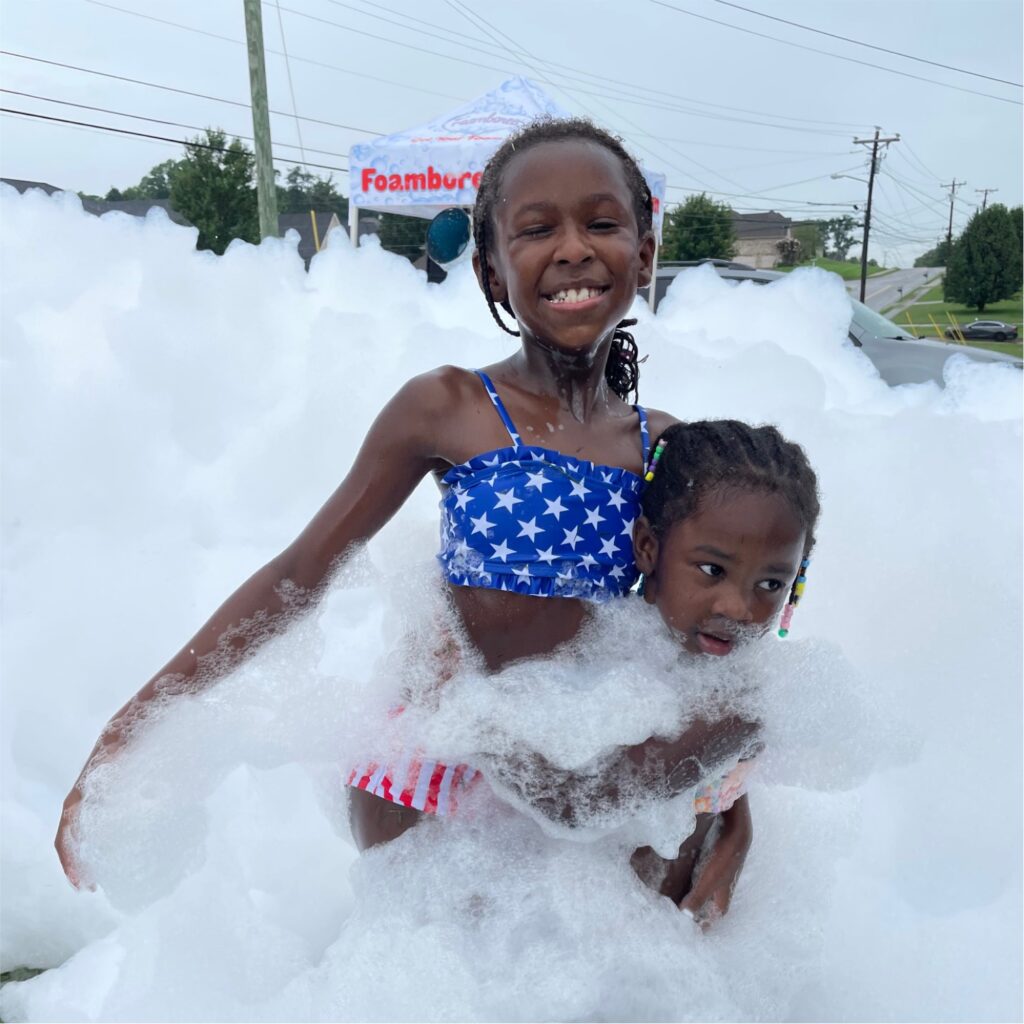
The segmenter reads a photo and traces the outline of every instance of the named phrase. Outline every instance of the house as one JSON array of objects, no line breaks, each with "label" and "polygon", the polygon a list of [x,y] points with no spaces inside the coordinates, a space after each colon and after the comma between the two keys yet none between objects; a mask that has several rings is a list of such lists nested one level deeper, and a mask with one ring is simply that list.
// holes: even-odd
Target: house
[{"label": "house", "polygon": [[792,238],[792,221],[780,214],[772,211],[762,213],[732,214],[736,240],[734,259],[758,269],[770,269],[778,263],[780,256],[777,244],[780,240]]},{"label": "house", "polygon": [[[186,226],[191,226],[190,222],[171,207],[168,199],[139,199],[116,201],[110,201],[88,198],[81,198],[83,208],[86,212],[99,216],[112,211],[118,211],[139,217],[144,217],[152,207],[160,207],[174,223]],[[32,188],[40,188],[49,195],[65,190],[47,183],[18,179],[0,178],[2,182],[12,186],[21,194]]]},{"label": "house", "polygon": [[278,216],[278,231],[282,238],[289,229],[295,229],[300,237],[298,251],[308,269],[313,256],[327,244],[328,234],[332,229],[341,227],[341,223],[337,215],[331,211],[308,211],[310,212],[282,214]]}]

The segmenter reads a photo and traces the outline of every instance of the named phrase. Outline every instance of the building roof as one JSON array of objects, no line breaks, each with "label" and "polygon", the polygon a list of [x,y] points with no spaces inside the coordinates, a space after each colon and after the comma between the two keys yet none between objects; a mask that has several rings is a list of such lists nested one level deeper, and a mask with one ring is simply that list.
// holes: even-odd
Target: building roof
[{"label": "building roof", "polygon": [[[329,229],[341,225],[334,211],[310,211],[299,213],[280,214],[278,218],[278,229],[282,238],[289,229],[296,230],[300,237],[298,251],[307,267],[319,248],[324,247]],[[315,216],[316,237],[313,230]]]},{"label": "building roof", "polygon": [[756,239],[780,239],[785,237],[792,224],[791,220],[774,211],[743,214],[733,214],[733,223],[737,240]]},{"label": "building roof", "polygon": [[[173,222],[185,226],[191,226],[190,222],[175,210],[167,199],[140,199],[116,201],[110,201],[87,198],[82,198],[83,209],[87,212],[99,216],[112,211],[118,211],[139,217],[145,217],[148,211],[155,206],[162,208]],[[4,177],[1,181],[14,187],[21,194],[32,188],[40,188],[49,195],[65,190],[47,183],[8,178]]]},{"label": "building roof", "polygon": [[0,181],[14,187],[19,193],[23,193],[28,190],[34,188],[41,189],[49,195],[62,190],[58,187],[48,184],[48,183],[2,177]]}]

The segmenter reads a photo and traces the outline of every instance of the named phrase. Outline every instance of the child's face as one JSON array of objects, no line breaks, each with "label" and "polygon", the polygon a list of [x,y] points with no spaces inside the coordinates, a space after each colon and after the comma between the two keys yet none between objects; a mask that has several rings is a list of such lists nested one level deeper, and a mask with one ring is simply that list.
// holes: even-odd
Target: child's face
[{"label": "child's face", "polygon": [[662,617],[688,652],[719,656],[729,654],[746,636],[763,634],[787,598],[805,548],[806,534],[788,501],[781,495],[724,487],[705,496],[695,514],[673,524],[659,542],[642,516],[634,529],[634,546],[637,563],[646,576],[645,599],[657,605]]},{"label": "child's face", "polygon": [[487,251],[492,270],[491,287],[496,302],[508,297],[524,335],[569,353],[584,352],[608,335],[629,310],[639,285],[649,283],[655,241],[649,233],[639,239],[631,195],[621,161],[604,147],[591,142],[570,140],[537,144],[511,160],[505,169],[493,214],[497,238]]}]

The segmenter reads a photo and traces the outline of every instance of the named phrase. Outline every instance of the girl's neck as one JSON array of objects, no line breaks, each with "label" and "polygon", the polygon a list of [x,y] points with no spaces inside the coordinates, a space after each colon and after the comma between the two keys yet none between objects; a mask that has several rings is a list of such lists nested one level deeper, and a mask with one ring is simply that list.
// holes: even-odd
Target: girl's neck
[{"label": "girl's neck", "polygon": [[585,352],[568,353],[548,347],[538,342],[525,342],[519,352],[509,360],[533,393],[554,398],[579,422],[585,422],[598,410],[606,408],[614,397],[605,379],[605,368],[609,356],[612,336],[610,335]]}]

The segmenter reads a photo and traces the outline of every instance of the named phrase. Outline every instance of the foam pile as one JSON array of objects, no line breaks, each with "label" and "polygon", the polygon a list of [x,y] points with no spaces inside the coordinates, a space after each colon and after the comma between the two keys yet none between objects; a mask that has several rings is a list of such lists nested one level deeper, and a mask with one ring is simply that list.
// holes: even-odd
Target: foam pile
[{"label": "foam pile", "polygon": [[[471,664],[428,714],[411,714],[390,733],[381,724],[430,656],[443,606],[431,557],[437,542],[436,491],[429,481],[339,576],[324,601],[214,689],[169,703],[116,762],[91,777],[83,854],[100,889],[76,894],[65,883],[51,845],[61,803],[106,719],[184,642],[233,588],[290,542],[343,477],[374,415],[408,377],[443,363],[483,367],[508,353],[465,266],[439,287],[372,243],[355,252],[337,236],[305,272],[292,239],[234,246],[221,258],[194,251],[195,234],[165,217],[86,216],[75,198],[0,190],[3,374],[2,968],[51,968],[0,993],[3,1020],[1013,1019],[1021,1011],[1021,383],[1019,371],[951,358],[946,384],[888,388],[845,336],[850,308],[837,278],[803,271],[768,287],[732,286],[708,271],[681,276],[655,318],[638,305],[642,402],[688,418],[731,417],[774,424],[805,447],[821,481],[824,512],[808,591],[786,644],[770,640],[726,680],[705,667],[667,673],[655,621],[642,606],[603,609],[596,628],[543,673],[526,664],[487,684]],[[560,831],[476,788],[456,821],[432,821],[359,858],[350,841],[340,777],[347,763],[413,731],[447,756],[484,757],[528,747],[564,768],[591,765],[619,745],[676,728],[689,707],[726,684],[764,718],[767,748],[750,793],[756,838],[729,915],[707,935],[635,880],[627,856],[639,841],[670,845],[687,829],[686,795]]]}]

